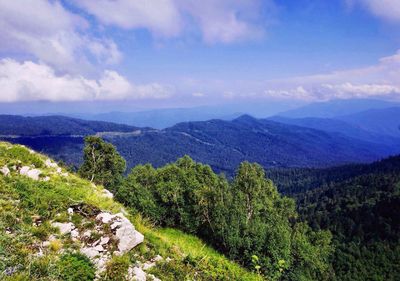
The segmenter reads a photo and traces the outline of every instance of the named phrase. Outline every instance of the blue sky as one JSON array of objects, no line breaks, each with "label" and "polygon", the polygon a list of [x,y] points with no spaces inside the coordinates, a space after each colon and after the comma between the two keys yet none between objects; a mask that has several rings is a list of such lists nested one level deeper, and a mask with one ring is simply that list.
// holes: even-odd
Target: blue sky
[{"label": "blue sky", "polygon": [[400,0],[202,0],[61,0],[0,1],[0,102],[55,101],[126,101],[139,106],[156,107],[193,106],[220,103],[236,103],[260,101],[297,101],[301,103],[334,99],[367,98],[400,99]]}]

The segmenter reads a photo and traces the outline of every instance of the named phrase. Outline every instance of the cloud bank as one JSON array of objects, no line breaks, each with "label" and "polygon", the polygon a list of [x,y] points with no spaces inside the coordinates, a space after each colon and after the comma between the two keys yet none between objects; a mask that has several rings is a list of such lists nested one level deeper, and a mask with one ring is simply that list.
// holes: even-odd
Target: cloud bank
[{"label": "cloud bank", "polygon": [[43,64],[38,64],[31,61],[20,63],[12,59],[2,59],[0,62],[0,102],[37,101],[37,100],[58,101],[106,100],[116,100],[127,99],[131,100],[140,99],[160,99],[170,97],[173,89],[169,87],[158,84],[135,85],[129,82],[126,78],[111,70],[105,70],[98,80],[84,78],[83,76],[66,74],[64,75],[57,75],[55,71],[50,66]]},{"label": "cloud bank", "polygon": [[268,11],[274,11],[273,0],[204,0],[200,1],[196,0],[151,0],[143,1],[121,0],[75,0],[74,3],[91,15],[95,16],[98,21],[102,24],[116,26],[125,29],[136,29],[141,28],[149,30],[156,38],[172,38],[184,35],[188,33],[198,32],[204,42],[211,44],[216,43],[231,43],[248,39],[253,39],[263,36],[266,24],[262,16],[262,8],[267,8]]}]

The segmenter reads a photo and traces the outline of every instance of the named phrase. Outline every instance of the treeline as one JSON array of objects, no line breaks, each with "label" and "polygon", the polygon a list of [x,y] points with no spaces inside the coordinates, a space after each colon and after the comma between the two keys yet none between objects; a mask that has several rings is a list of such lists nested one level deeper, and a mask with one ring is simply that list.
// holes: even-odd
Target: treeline
[{"label": "treeline", "polygon": [[330,231],[313,231],[305,222],[299,222],[294,200],[280,195],[272,182],[266,178],[263,168],[257,164],[243,162],[238,169],[233,180],[229,182],[226,178],[215,174],[209,166],[197,163],[187,156],[180,159],[176,162],[157,169],[149,165],[141,165],[134,167],[126,178],[122,179],[125,163],[113,146],[96,137],[88,137],[86,141],[84,156],[85,161],[80,170],[81,175],[114,191],[118,200],[160,226],[178,228],[197,235],[230,258],[260,273],[268,280],[327,280],[331,274],[329,259],[332,252]]}]

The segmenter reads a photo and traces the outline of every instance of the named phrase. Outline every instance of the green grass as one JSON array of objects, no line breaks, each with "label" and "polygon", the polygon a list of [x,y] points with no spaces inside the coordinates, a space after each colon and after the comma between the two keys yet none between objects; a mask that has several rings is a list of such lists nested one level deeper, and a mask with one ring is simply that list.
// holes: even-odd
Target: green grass
[{"label": "green grass", "polygon": [[[111,199],[102,196],[102,187],[93,185],[88,181],[70,173],[66,178],[54,172],[54,168],[45,168],[44,161],[49,157],[36,153],[31,153],[26,147],[0,142],[0,168],[6,165],[10,168],[12,175],[6,178],[0,173],[0,280],[38,280],[43,281],[63,280],[60,264],[63,251],[73,253],[80,247],[69,238],[57,235],[57,230],[51,227],[51,221],[62,221],[68,219],[67,208],[78,203],[83,203],[105,211],[117,213],[122,211],[123,206]],[[145,242],[138,246],[126,256],[125,260],[129,260],[133,265],[137,260],[144,262],[158,255],[171,258],[171,262],[162,262],[152,269],[151,273],[163,280],[263,280],[260,276],[246,270],[217,252],[196,237],[174,229],[160,229],[152,227],[137,216],[130,218],[137,229],[145,235]],[[13,165],[22,166],[33,166],[40,169],[44,174],[50,176],[50,182],[35,181],[19,174],[13,170]],[[57,244],[45,249],[42,257],[37,256],[41,243],[54,233],[57,237]],[[77,227],[93,226],[93,221],[74,215],[73,219]],[[119,266],[110,267],[110,272],[127,269],[125,265],[120,263],[114,263]],[[2,272],[6,270],[15,269],[15,273],[10,276],[5,276]],[[37,226],[33,223],[40,217],[41,224]],[[119,277],[114,280],[123,280]],[[83,264],[82,268],[89,265]]]},{"label": "green grass", "polygon": [[245,269],[238,264],[228,259],[206,244],[199,238],[193,235],[187,234],[179,230],[170,228],[158,228],[148,227],[140,218],[136,218],[136,224],[139,230],[145,235],[146,243],[144,253],[149,252],[153,254],[154,250],[164,257],[171,257],[172,261],[168,263],[167,262],[151,271],[157,276],[162,276],[162,280],[250,280],[264,280],[262,277]]}]

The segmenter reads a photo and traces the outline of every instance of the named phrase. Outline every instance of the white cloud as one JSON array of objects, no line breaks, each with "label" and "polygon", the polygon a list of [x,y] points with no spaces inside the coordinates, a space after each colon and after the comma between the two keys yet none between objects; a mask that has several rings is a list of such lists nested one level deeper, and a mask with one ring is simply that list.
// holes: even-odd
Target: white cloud
[{"label": "white cloud", "polygon": [[19,53],[32,56],[62,71],[76,72],[91,68],[92,64],[91,59],[92,56],[97,62],[106,63],[113,63],[118,61],[121,56],[117,47],[113,41],[95,38],[86,32],[89,26],[88,22],[81,17],[66,10],[58,0],[54,1],[32,0],[28,2],[24,0],[16,0],[10,1],[4,0],[0,0],[0,47],[0,51],[7,52]]},{"label": "white cloud", "polygon": [[108,25],[114,25],[125,29],[146,28],[158,35],[168,37],[177,35],[180,31],[181,28],[179,11],[172,0],[150,0],[142,1],[120,0],[78,0],[74,1],[77,5],[98,18],[101,23]]},{"label": "white cloud", "polygon": [[34,101],[35,100],[60,101],[101,100],[136,99],[157,99],[169,97],[173,93],[170,87],[157,84],[139,85],[133,85],[125,78],[115,71],[105,70],[99,80],[87,79],[79,75],[57,75],[53,68],[44,64],[38,64],[31,61],[20,63],[12,59],[2,59],[0,62],[0,102]]},{"label": "white cloud", "polygon": [[400,0],[346,0],[347,4],[352,7],[357,4],[361,5],[369,10],[373,14],[378,17],[382,18],[386,20],[397,22],[398,21],[400,22]]},{"label": "white cloud", "polygon": [[207,43],[231,43],[237,41],[259,37],[264,34],[265,24],[262,20],[261,12],[263,7],[267,7],[267,10],[273,10],[273,0],[204,0],[200,1],[196,0],[149,0],[143,1],[121,0],[74,0],[75,4],[94,16],[103,24],[117,26],[126,29],[136,29],[141,28],[148,29],[154,36],[168,38],[181,36],[185,33],[191,33],[199,31],[203,40]]},{"label": "white cloud", "polygon": [[191,94],[193,95],[191,96],[199,98],[205,97],[205,94],[201,92],[196,92]]}]

